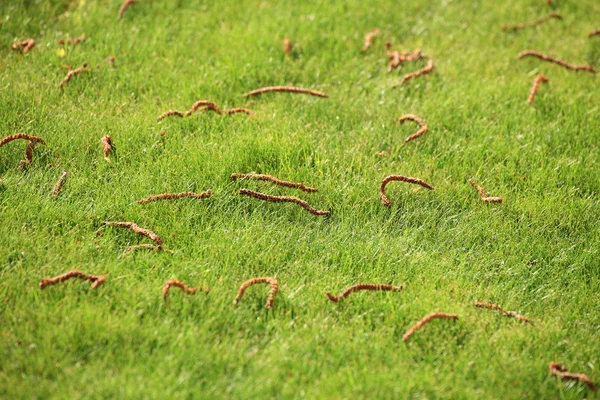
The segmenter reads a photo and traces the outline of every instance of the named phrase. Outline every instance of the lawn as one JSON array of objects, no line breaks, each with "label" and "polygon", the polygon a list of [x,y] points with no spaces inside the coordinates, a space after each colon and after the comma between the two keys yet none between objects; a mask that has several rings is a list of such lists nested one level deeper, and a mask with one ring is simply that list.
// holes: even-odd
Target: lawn
[{"label": "lawn", "polygon": [[[572,71],[535,58],[517,58],[522,50],[536,50],[572,63],[600,67],[600,36],[587,37],[599,25],[599,1],[488,0],[384,1],[138,1],[117,18],[121,0],[13,0],[0,3],[0,137],[22,132],[44,138],[46,146],[36,145],[31,166],[18,170],[27,142],[19,140],[0,147],[0,398],[24,398],[600,398],[584,384],[551,376],[547,365],[553,360],[600,383],[600,102],[597,76],[587,71]],[[426,66],[426,59],[406,63],[388,75],[385,41],[396,50],[421,49],[436,65],[432,72],[391,89],[405,74]],[[140,250],[124,253],[128,246],[151,242],[131,231],[102,225],[104,221],[133,221],[163,238],[165,251]],[[165,110],[186,110],[197,100],[213,100],[220,108],[249,107],[255,114],[224,115],[200,110],[190,117],[157,119]],[[273,195],[298,196],[331,216],[314,216],[297,205],[270,203],[238,194],[241,187]],[[313,194],[252,180],[230,180],[232,172],[269,174],[320,189]],[[258,276],[273,276],[280,283],[272,311],[265,308],[269,285],[252,286],[236,306],[232,302],[242,281]],[[335,304],[325,296],[360,282],[404,285],[402,292],[358,292]],[[40,291],[39,280],[76,269],[107,278],[96,290],[87,282],[74,279]],[[326,92],[329,99],[290,93],[270,93],[254,98],[241,97],[244,92],[270,85],[292,85]],[[432,191],[395,181],[385,189],[392,206],[384,207],[378,195],[382,178],[394,174],[421,178],[436,188]],[[212,189],[211,198],[167,200],[138,205],[136,201],[157,193],[201,192]],[[403,334],[426,314],[436,311],[457,314],[460,320],[434,320],[404,343]],[[167,302],[161,298],[162,285],[170,278],[211,289],[189,296],[173,288]],[[532,319],[532,325],[473,305],[478,301],[494,303]],[[505,32],[503,25],[534,20],[552,12],[563,15],[531,28]],[[417,114],[430,130],[415,141],[403,142],[419,128],[414,122],[397,123],[402,114]],[[472,178],[503,203],[484,203],[468,181]],[[547,76],[531,106],[526,100],[536,75]],[[11,49],[13,43],[30,38],[37,44],[26,54]],[[99,138],[110,134],[115,148],[105,161]],[[85,63],[88,69],[58,88],[67,71]],[[361,53],[365,33],[380,29],[370,49]],[[60,193],[53,199],[53,188],[64,168],[69,173]],[[58,45],[58,39],[87,35],[83,43]],[[284,54],[282,39],[291,39],[291,54]]]}]

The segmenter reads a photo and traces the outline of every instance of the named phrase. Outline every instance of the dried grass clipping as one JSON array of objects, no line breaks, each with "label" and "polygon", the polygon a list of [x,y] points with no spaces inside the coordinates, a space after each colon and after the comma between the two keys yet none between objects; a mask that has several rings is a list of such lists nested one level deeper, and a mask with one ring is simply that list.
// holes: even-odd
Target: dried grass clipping
[{"label": "dried grass clipping", "polygon": [[403,336],[403,341],[405,342],[409,340],[414,334],[424,326],[434,319],[449,319],[458,320],[459,318],[457,315],[437,312],[434,312],[427,315],[408,330]]},{"label": "dried grass clipping", "polygon": [[356,291],[364,290],[373,291],[395,291],[400,292],[403,288],[403,286],[396,286],[385,284],[366,284],[362,283],[351,286],[347,288],[341,293],[337,296],[334,295],[328,292],[326,294],[329,299],[334,302],[338,302],[352,293]]},{"label": "dried grass clipping", "polygon": [[556,362],[551,362],[549,365],[549,369],[552,374],[559,377],[563,379],[576,380],[586,384],[592,391],[596,391],[596,388],[593,382],[589,377],[584,374],[578,373],[571,373],[567,372],[567,368]]},{"label": "dried grass clipping", "polygon": [[385,189],[388,183],[395,181],[399,181],[419,185],[430,190],[434,190],[434,187],[422,180],[417,178],[409,177],[398,175],[391,175],[384,178],[381,184],[380,189],[380,197],[385,206],[390,206],[391,202],[385,194]]},{"label": "dried grass clipping", "polygon": [[86,274],[82,272],[77,270],[73,270],[61,275],[57,276],[53,278],[45,278],[40,282],[39,286],[42,291],[45,287],[57,284],[57,283],[62,282],[71,278],[78,278],[92,282],[92,289],[95,289],[105,282],[105,276],[97,276]]},{"label": "dried grass clipping", "polygon": [[257,278],[253,278],[246,281],[241,285],[239,290],[234,300],[234,304],[237,304],[244,294],[247,288],[253,285],[260,283],[266,283],[270,284],[271,288],[266,303],[266,309],[272,309],[275,295],[277,294],[279,287],[278,281],[273,278],[269,277],[259,277]]}]

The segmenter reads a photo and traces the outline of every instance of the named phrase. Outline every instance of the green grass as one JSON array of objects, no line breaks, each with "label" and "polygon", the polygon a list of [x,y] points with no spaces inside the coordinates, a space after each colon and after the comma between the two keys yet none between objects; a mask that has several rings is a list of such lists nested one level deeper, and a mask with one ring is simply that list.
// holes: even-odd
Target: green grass
[{"label": "green grass", "polygon": [[[0,131],[3,137],[20,131],[46,138],[47,146],[36,146],[33,164],[25,171],[16,170],[26,147],[21,140],[0,149],[0,397],[11,398],[517,398],[599,398],[582,384],[557,380],[548,373],[548,362],[557,361],[600,382],[600,227],[600,113],[597,76],[577,73],[534,59],[516,59],[520,50],[535,49],[572,62],[600,66],[600,39],[586,36],[597,25],[600,5],[596,0],[547,4],[543,0],[478,1],[276,2],[140,1],[116,21],[120,0],[40,1],[16,0],[0,4]],[[262,86],[291,84],[325,91],[329,100],[290,94],[270,94],[254,99],[255,118],[199,113],[190,118],[155,121],[167,109],[185,110],[196,100],[209,99],[226,108],[246,105],[242,93]],[[434,73],[392,90],[403,74],[426,65],[424,60],[387,75],[383,41],[392,40],[395,49],[421,48],[436,61]],[[128,245],[148,242],[128,230],[101,227],[104,220],[128,220],[155,231],[174,252],[121,254]],[[266,203],[236,194],[240,187],[302,197],[318,208],[333,210],[330,219],[315,217],[295,205]],[[230,182],[232,172],[266,173],[320,188],[315,195],[255,182]],[[273,312],[264,310],[267,286],[251,287],[237,307],[231,303],[242,280],[265,275],[276,277],[281,284]],[[357,293],[335,305],[323,295],[358,282],[405,284],[402,293]],[[72,269],[107,275],[106,283],[94,292],[86,282],[72,281],[39,291],[39,280]],[[392,183],[387,191],[393,205],[386,209],[378,199],[379,182],[388,174],[416,175],[435,186],[435,191],[415,190],[411,185]],[[174,291],[167,304],[161,300],[161,286],[170,277],[211,288],[211,293],[186,296]],[[187,199],[136,206],[135,201],[160,192],[204,191],[215,191],[209,200]],[[405,344],[400,339],[409,326],[431,311],[458,313],[460,321],[434,321]],[[565,18],[515,33],[502,32],[504,24],[536,19],[554,9]],[[472,306],[480,298],[533,318],[532,326]],[[405,145],[403,139],[416,131],[414,123],[396,124],[405,112],[420,115],[431,128],[425,136]],[[89,38],[59,57],[57,39],[83,33]],[[504,204],[483,204],[467,180],[472,177]],[[88,61],[91,70],[58,89],[68,64],[75,68]],[[102,158],[100,136],[111,135],[117,150],[110,165]],[[35,37],[36,47],[26,56],[10,50],[13,40]],[[525,101],[536,74],[549,76],[531,107]],[[377,26],[382,32],[368,52],[360,53],[364,34]],[[63,168],[70,172],[61,194],[54,200],[49,195]],[[295,45],[292,57],[284,58],[281,41],[288,36]],[[116,56],[116,69],[109,68],[108,56]]]}]

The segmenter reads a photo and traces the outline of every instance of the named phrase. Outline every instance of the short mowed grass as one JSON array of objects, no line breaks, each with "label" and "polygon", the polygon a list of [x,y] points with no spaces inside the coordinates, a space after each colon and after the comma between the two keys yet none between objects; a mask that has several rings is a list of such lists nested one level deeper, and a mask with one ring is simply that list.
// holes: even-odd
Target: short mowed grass
[{"label": "short mowed grass", "polygon": [[[451,1],[139,1],[118,22],[119,0],[15,0],[0,3],[0,136],[23,132],[43,137],[48,146],[36,146],[32,165],[23,172],[17,169],[27,143],[17,141],[0,148],[0,390],[3,398],[598,398],[583,383],[556,380],[547,369],[553,360],[600,383],[600,201],[600,109],[597,75],[573,72],[535,59],[516,59],[519,52],[530,48],[579,64],[600,65],[600,37],[586,37],[599,23],[600,5],[596,0],[568,1]],[[435,72],[391,90],[404,74],[427,64],[422,60],[387,75],[386,39],[398,50],[420,48],[435,61]],[[124,256],[126,246],[149,242],[131,231],[104,227],[102,221],[133,221],[156,232],[174,254],[141,250]],[[200,112],[189,118],[155,119],[167,109],[185,110],[202,98],[226,108],[249,106],[255,117]],[[275,195],[295,195],[333,213],[329,218],[315,217],[294,204],[272,204],[236,194],[243,187]],[[272,312],[265,309],[267,285],[251,287],[237,306],[231,304],[241,282],[254,276],[275,276],[281,285]],[[84,281],[70,281],[40,291],[39,280],[74,269],[107,276],[106,283],[95,291]],[[314,195],[255,181],[230,181],[230,173],[266,173],[319,188]],[[336,305],[324,295],[359,282],[405,285],[403,292],[358,292]],[[268,85],[295,85],[327,92],[329,99],[280,93],[244,100],[243,92]],[[389,174],[416,176],[435,186],[434,192],[397,182],[388,185],[389,209],[380,204],[379,182]],[[185,199],[138,205],[134,202],[155,193],[214,190],[210,200]],[[432,310],[459,314],[459,321],[434,321],[404,344],[401,337],[410,326]],[[166,303],[161,298],[162,284],[173,277],[212,290],[189,297],[174,289]],[[406,145],[402,140],[418,129],[413,123],[397,124],[399,115],[414,112],[429,124],[429,133]],[[504,24],[533,20],[555,10],[564,17],[520,32],[502,32]],[[481,299],[532,318],[533,326],[472,305]],[[60,90],[57,86],[67,71],[62,64],[77,68],[86,61],[90,68]],[[468,182],[472,177],[503,204],[484,204]],[[549,78],[530,107],[526,101],[534,77],[541,72]],[[37,45],[25,56],[10,49],[13,41],[34,37]],[[117,150],[105,162],[99,139],[110,134]],[[376,27],[382,30],[370,50],[361,54],[364,34]],[[69,175],[58,198],[51,199],[52,188],[64,168]],[[58,46],[57,39],[85,34],[88,40],[75,46]],[[284,57],[281,41],[287,36],[293,43],[292,55]],[[106,59],[115,55],[114,70]]]}]

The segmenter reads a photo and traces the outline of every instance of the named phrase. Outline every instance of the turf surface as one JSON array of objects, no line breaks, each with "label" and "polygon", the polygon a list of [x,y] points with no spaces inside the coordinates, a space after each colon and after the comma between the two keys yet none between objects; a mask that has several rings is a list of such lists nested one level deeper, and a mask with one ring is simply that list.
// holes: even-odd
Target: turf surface
[{"label": "turf surface", "polygon": [[[119,1],[15,1],[0,3],[0,131],[3,137],[20,131],[43,137],[48,145],[35,147],[32,166],[18,170],[27,143],[14,141],[0,149],[0,398],[124,398],[598,398],[584,384],[558,380],[547,371],[554,360],[599,382],[600,327],[599,198],[600,112],[597,77],[589,72],[574,72],[532,58],[517,60],[518,53],[531,48],[577,64],[600,66],[600,37],[586,37],[598,24],[599,2],[490,1],[356,1],[274,2],[142,1],[132,5],[118,22]],[[391,90],[404,74],[426,65],[421,59],[387,75],[386,39],[398,50],[421,49],[436,62],[433,73]],[[149,242],[130,231],[101,226],[103,221],[133,221],[156,232],[174,253],[143,251],[122,255],[126,246]],[[213,100],[222,108],[249,106],[255,116],[206,113],[156,122],[156,117],[168,109],[186,110],[197,99]],[[236,194],[240,188],[301,197],[316,207],[333,211],[330,218],[315,217],[294,204],[271,204]],[[319,188],[313,195],[254,181],[230,181],[230,173],[266,173]],[[265,309],[268,286],[251,287],[236,307],[231,303],[241,282],[253,276],[275,276],[281,285],[272,312]],[[105,284],[92,291],[89,282],[71,281],[39,291],[39,280],[73,269],[108,276]],[[335,305],[325,297],[359,281],[405,285],[402,293],[359,292]],[[249,101],[240,94],[268,85],[296,85],[326,92],[328,99],[291,94],[267,94]],[[377,193],[381,179],[390,174],[416,176],[435,186],[434,192],[392,182],[386,192],[393,205],[384,208]],[[135,201],[160,192],[202,191],[213,189],[211,199],[185,199],[137,205]],[[404,344],[401,337],[410,326],[432,310],[459,314],[459,321],[434,321]],[[212,291],[189,296],[174,291],[165,304],[160,296],[163,283],[172,277]],[[472,305],[476,300],[490,301],[533,319],[533,326]],[[417,113],[429,126],[429,133],[406,145],[402,140],[418,129],[413,123],[397,124],[399,115]],[[515,33],[501,30],[505,24],[534,20],[554,10],[564,17]],[[483,204],[467,179],[473,178],[503,204]],[[549,78],[530,107],[526,101],[534,77],[541,72]],[[33,37],[37,44],[26,56],[10,49],[14,41]],[[68,69],[86,63],[90,69],[58,88]],[[382,30],[370,50],[362,54],[363,35],[374,28]],[[99,140],[111,135],[116,149],[106,163]],[[52,188],[65,168],[69,174],[58,198],[51,199]],[[58,46],[57,39],[87,34],[84,43]],[[287,36],[293,44],[292,54],[285,58],[281,41]],[[115,69],[107,60],[115,55]]]}]

